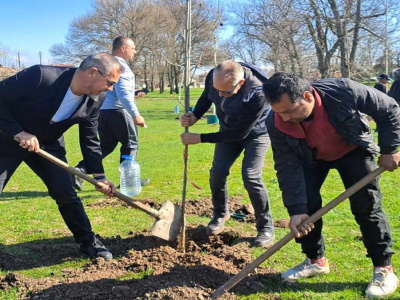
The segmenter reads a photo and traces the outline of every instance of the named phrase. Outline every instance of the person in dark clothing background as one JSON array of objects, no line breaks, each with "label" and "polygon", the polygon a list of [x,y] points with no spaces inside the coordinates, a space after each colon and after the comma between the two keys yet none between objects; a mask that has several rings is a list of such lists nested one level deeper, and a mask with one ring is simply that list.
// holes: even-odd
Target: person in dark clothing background
[{"label": "person in dark clothing background", "polygon": [[81,150],[87,166],[87,172],[104,185],[101,189],[95,188],[110,197],[115,190],[114,184],[106,179],[103,168],[100,145],[97,135],[97,125],[100,107],[104,100],[106,90],[112,90],[114,85],[119,79],[122,69],[118,61],[108,53],[99,53],[87,57],[78,68],[72,68],[38,65],[28,68],[5,80],[0,83],[0,194],[19,165],[24,162],[38,175],[45,184],[51,197],[56,201],[59,210],[66,224],[72,233],[81,251],[92,257],[102,257],[108,260],[112,258],[110,251],[96,238],[81,201],[72,187],[71,177],[67,171],[35,153],[41,148],[63,161],[67,162],[63,133],[75,124],[79,124],[79,137]]},{"label": "person in dark clothing background", "polygon": [[392,77],[394,80],[388,93],[389,96],[395,99],[398,104],[400,104],[400,69],[397,69],[392,72]]},{"label": "person in dark clothing background", "polygon": [[228,205],[228,188],[227,179],[231,166],[244,150],[244,156],[242,164],[242,175],[243,181],[255,211],[258,234],[254,241],[253,245],[267,247],[273,244],[274,236],[274,229],[270,209],[268,192],[262,180],[262,172],[265,156],[270,142],[266,128],[265,120],[270,109],[265,100],[262,90],[262,84],[267,78],[258,67],[232,61],[225,61],[209,72],[206,78],[205,88],[193,111],[181,116],[181,124],[185,127],[189,127],[195,124],[211,106],[214,102],[220,123],[220,131],[215,133],[200,134],[190,133],[182,133],[181,138],[183,144],[188,145],[202,143],[216,143],[214,157],[210,174],[210,186],[212,194],[213,210],[213,216],[207,227],[207,235],[216,235],[223,231],[225,221],[230,217]]},{"label": "person in dark clothing background", "polygon": [[[325,256],[325,246],[322,234],[322,218],[313,224],[305,224],[298,230],[298,226],[310,216],[322,207],[320,189],[331,169],[336,169],[339,173],[346,189],[377,168],[373,155],[379,154],[378,164],[391,172],[399,167],[400,155],[397,149],[400,145],[400,107],[394,100],[383,93],[351,80],[342,78],[323,79],[311,83],[291,73],[281,73],[274,74],[263,86],[264,93],[274,113],[269,114],[267,122],[278,180],[282,193],[284,204],[290,216],[289,226],[306,257],[305,261],[283,273],[282,278],[288,281],[295,281],[299,279],[330,273],[329,264]],[[398,285],[398,279],[392,270],[391,258],[393,254],[391,232],[386,216],[382,208],[382,198],[377,178],[350,197],[351,210],[360,228],[365,246],[374,266],[372,279],[366,290],[366,295],[371,298],[387,296],[393,293]],[[379,150],[364,115],[372,116],[379,126]]]},{"label": "person in dark clothing background", "polygon": [[386,85],[389,79],[388,75],[384,74],[380,74],[378,77],[379,82],[374,85],[374,88],[384,93],[387,93],[387,90]]}]

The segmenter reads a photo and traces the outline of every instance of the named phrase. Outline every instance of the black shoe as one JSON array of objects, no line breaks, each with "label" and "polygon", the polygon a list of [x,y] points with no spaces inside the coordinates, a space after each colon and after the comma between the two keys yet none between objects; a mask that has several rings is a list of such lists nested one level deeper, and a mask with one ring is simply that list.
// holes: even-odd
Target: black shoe
[{"label": "black shoe", "polygon": [[269,247],[273,245],[275,236],[273,232],[259,232],[257,236],[254,240],[253,242],[253,246],[262,247]]},{"label": "black shoe", "polygon": [[149,184],[150,183],[150,179],[141,179],[141,186],[145,186]]},{"label": "black shoe", "polygon": [[[71,174],[72,182],[72,186],[73,184],[74,189],[81,191],[83,190],[83,179],[73,174]],[[79,171],[85,173],[83,169],[77,168],[75,168]]]},{"label": "black shoe", "polygon": [[103,258],[106,260],[111,260],[113,257],[111,252],[104,246],[102,242],[95,237],[90,241],[89,242],[80,244],[79,249],[82,252],[88,255],[92,258]]},{"label": "black shoe", "polygon": [[215,217],[214,215],[208,224],[206,230],[206,234],[209,235],[217,235],[223,231],[224,229],[224,225],[225,221],[229,219],[230,217],[229,213],[227,216],[223,217]]}]

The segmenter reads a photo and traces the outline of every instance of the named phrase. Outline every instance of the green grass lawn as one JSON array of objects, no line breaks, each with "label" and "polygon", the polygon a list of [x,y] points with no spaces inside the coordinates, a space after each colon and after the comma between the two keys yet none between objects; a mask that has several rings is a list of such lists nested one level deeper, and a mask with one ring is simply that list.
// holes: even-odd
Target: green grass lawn
[{"label": "green grass lawn", "polygon": [[[362,299],[363,291],[371,278],[372,270],[370,260],[365,257],[365,250],[359,238],[360,232],[346,201],[329,213],[324,219],[324,233],[327,249],[327,256],[331,263],[331,274],[323,277],[303,280],[293,285],[286,285],[279,281],[266,279],[264,292],[244,297],[242,299],[263,299],[277,295],[284,299]],[[176,202],[181,201],[183,175],[183,148],[179,136],[183,129],[173,111],[177,101],[177,95],[150,93],[145,97],[138,100],[138,106],[148,125],[147,129],[139,128],[140,145],[138,160],[142,169],[142,178],[151,178],[151,182],[136,199],[150,199],[160,203],[165,200]],[[26,165],[22,165],[13,176],[0,198],[0,217],[1,221],[0,242],[0,250],[15,254],[25,251],[23,243],[52,239],[70,238],[71,235],[64,224],[53,200],[47,195],[45,186]],[[97,207],[89,205],[105,198],[89,184],[85,182],[84,191],[79,193],[92,223],[94,231],[104,237],[117,236],[126,237],[130,231],[140,231],[151,228],[152,219],[140,211],[126,208],[122,206],[112,207]],[[210,196],[208,179],[213,153],[213,144],[200,144],[189,147],[189,159],[188,176],[203,190],[198,190],[188,185],[187,199],[196,199]],[[400,180],[400,172],[385,172],[382,177],[381,186],[384,197],[383,203],[392,228],[393,238],[393,247],[396,253],[393,258],[394,269],[400,272],[400,225],[397,184]],[[266,157],[263,177],[269,191],[274,220],[289,218],[283,205],[273,165],[270,148]],[[281,272],[302,261],[305,257],[300,252],[300,247],[292,241],[263,264]],[[67,267],[78,268],[90,261],[84,257],[55,265],[23,269],[16,271],[22,274],[37,278],[54,276]],[[242,196],[246,204],[250,202],[242,184],[240,172],[241,161],[239,158],[232,168],[229,180],[230,196]],[[67,155],[70,165],[75,165],[81,158],[76,125],[66,133]],[[323,198],[325,203],[333,199],[344,190],[337,172],[331,172],[322,189]],[[118,184],[119,151],[117,150],[104,160],[107,177]],[[219,130],[216,125],[208,125],[205,120],[200,120],[194,127],[190,128],[191,132],[211,132]],[[14,289],[7,292],[0,290],[0,299],[17,299]],[[232,227],[240,227],[253,232],[252,226],[245,226],[240,222],[229,221],[228,225]],[[197,222],[207,223],[208,219],[204,217],[188,217],[188,223]],[[201,89],[193,89],[191,97],[191,105],[195,104],[197,97],[201,94]],[[288,234],[288,229],[276,228],[276,240]],[[262,249],[254,249],[254,256],[261,255]],[[400,291],[394,294],[393,299],[400,299]],[[0,275],[5,275],[5,271],[0,270]]]}]

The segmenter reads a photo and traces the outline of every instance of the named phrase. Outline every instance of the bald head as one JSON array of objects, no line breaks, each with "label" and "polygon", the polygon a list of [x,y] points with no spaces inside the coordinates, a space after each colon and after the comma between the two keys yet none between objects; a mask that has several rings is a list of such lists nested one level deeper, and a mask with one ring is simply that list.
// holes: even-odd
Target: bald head
[{"label": "bald head", "polygon": [[120,57],[127,61],[132,60],[136,52],[136,48],[134,43],[131,38],[120,36],[116,37],[113,42],[113,46],[112,55]]},{"label": "bald head", "polygon": [[228,60],[223,62],[216,67],[213,72],[213,86],[219,93],[219,97],[231,97],[235,95],[239,90],[245,81],[244,76],[244,70],[242,66],[238,63],[232,60]]},{"label": "bald head", "polygon": [[231,83],[235,84],[244,78],[244,71],[242,66],[238,63],[232,60],[227,60],[218,65],[214,70],[213,76],[213,80],[216,81],[227,83]]},{"label": "bald head", "polygon": [[122,45],[126,45],[128,42],[133,41],[130,38],[122,36],[119,36],[115,38],[112,45],[112,50],[113,52],[119,50],[121,50],[120,49]]}]

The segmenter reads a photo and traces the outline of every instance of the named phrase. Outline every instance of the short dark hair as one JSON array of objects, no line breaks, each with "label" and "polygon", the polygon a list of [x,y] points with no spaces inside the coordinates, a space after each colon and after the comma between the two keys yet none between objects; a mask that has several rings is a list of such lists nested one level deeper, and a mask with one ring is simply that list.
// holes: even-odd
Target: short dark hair
[{"label": "short dark hair", "polygon": [[114,39],[112,47],[113,47],[112,50],[113,51],[119,50],[122,45],[125,45],[128,40],[132,40],[130,38],[122,36],[119,36]]},{"label": "short dark hair", "polygon": [[380,74],[378,77],[379,80],[385,79],[389,80],[389,78],[387,74]]},{"label": "short dark hair", "polygon": [[271,77],[263,84],[263,91],[268,102],[272,104],[279,102],[282,95],[287,93],[292,103],[300,102],[302,99],[305,91],[312,91],[311,85],[309,81],[298,76],[293,73],[283,72],[277,72]]}]

